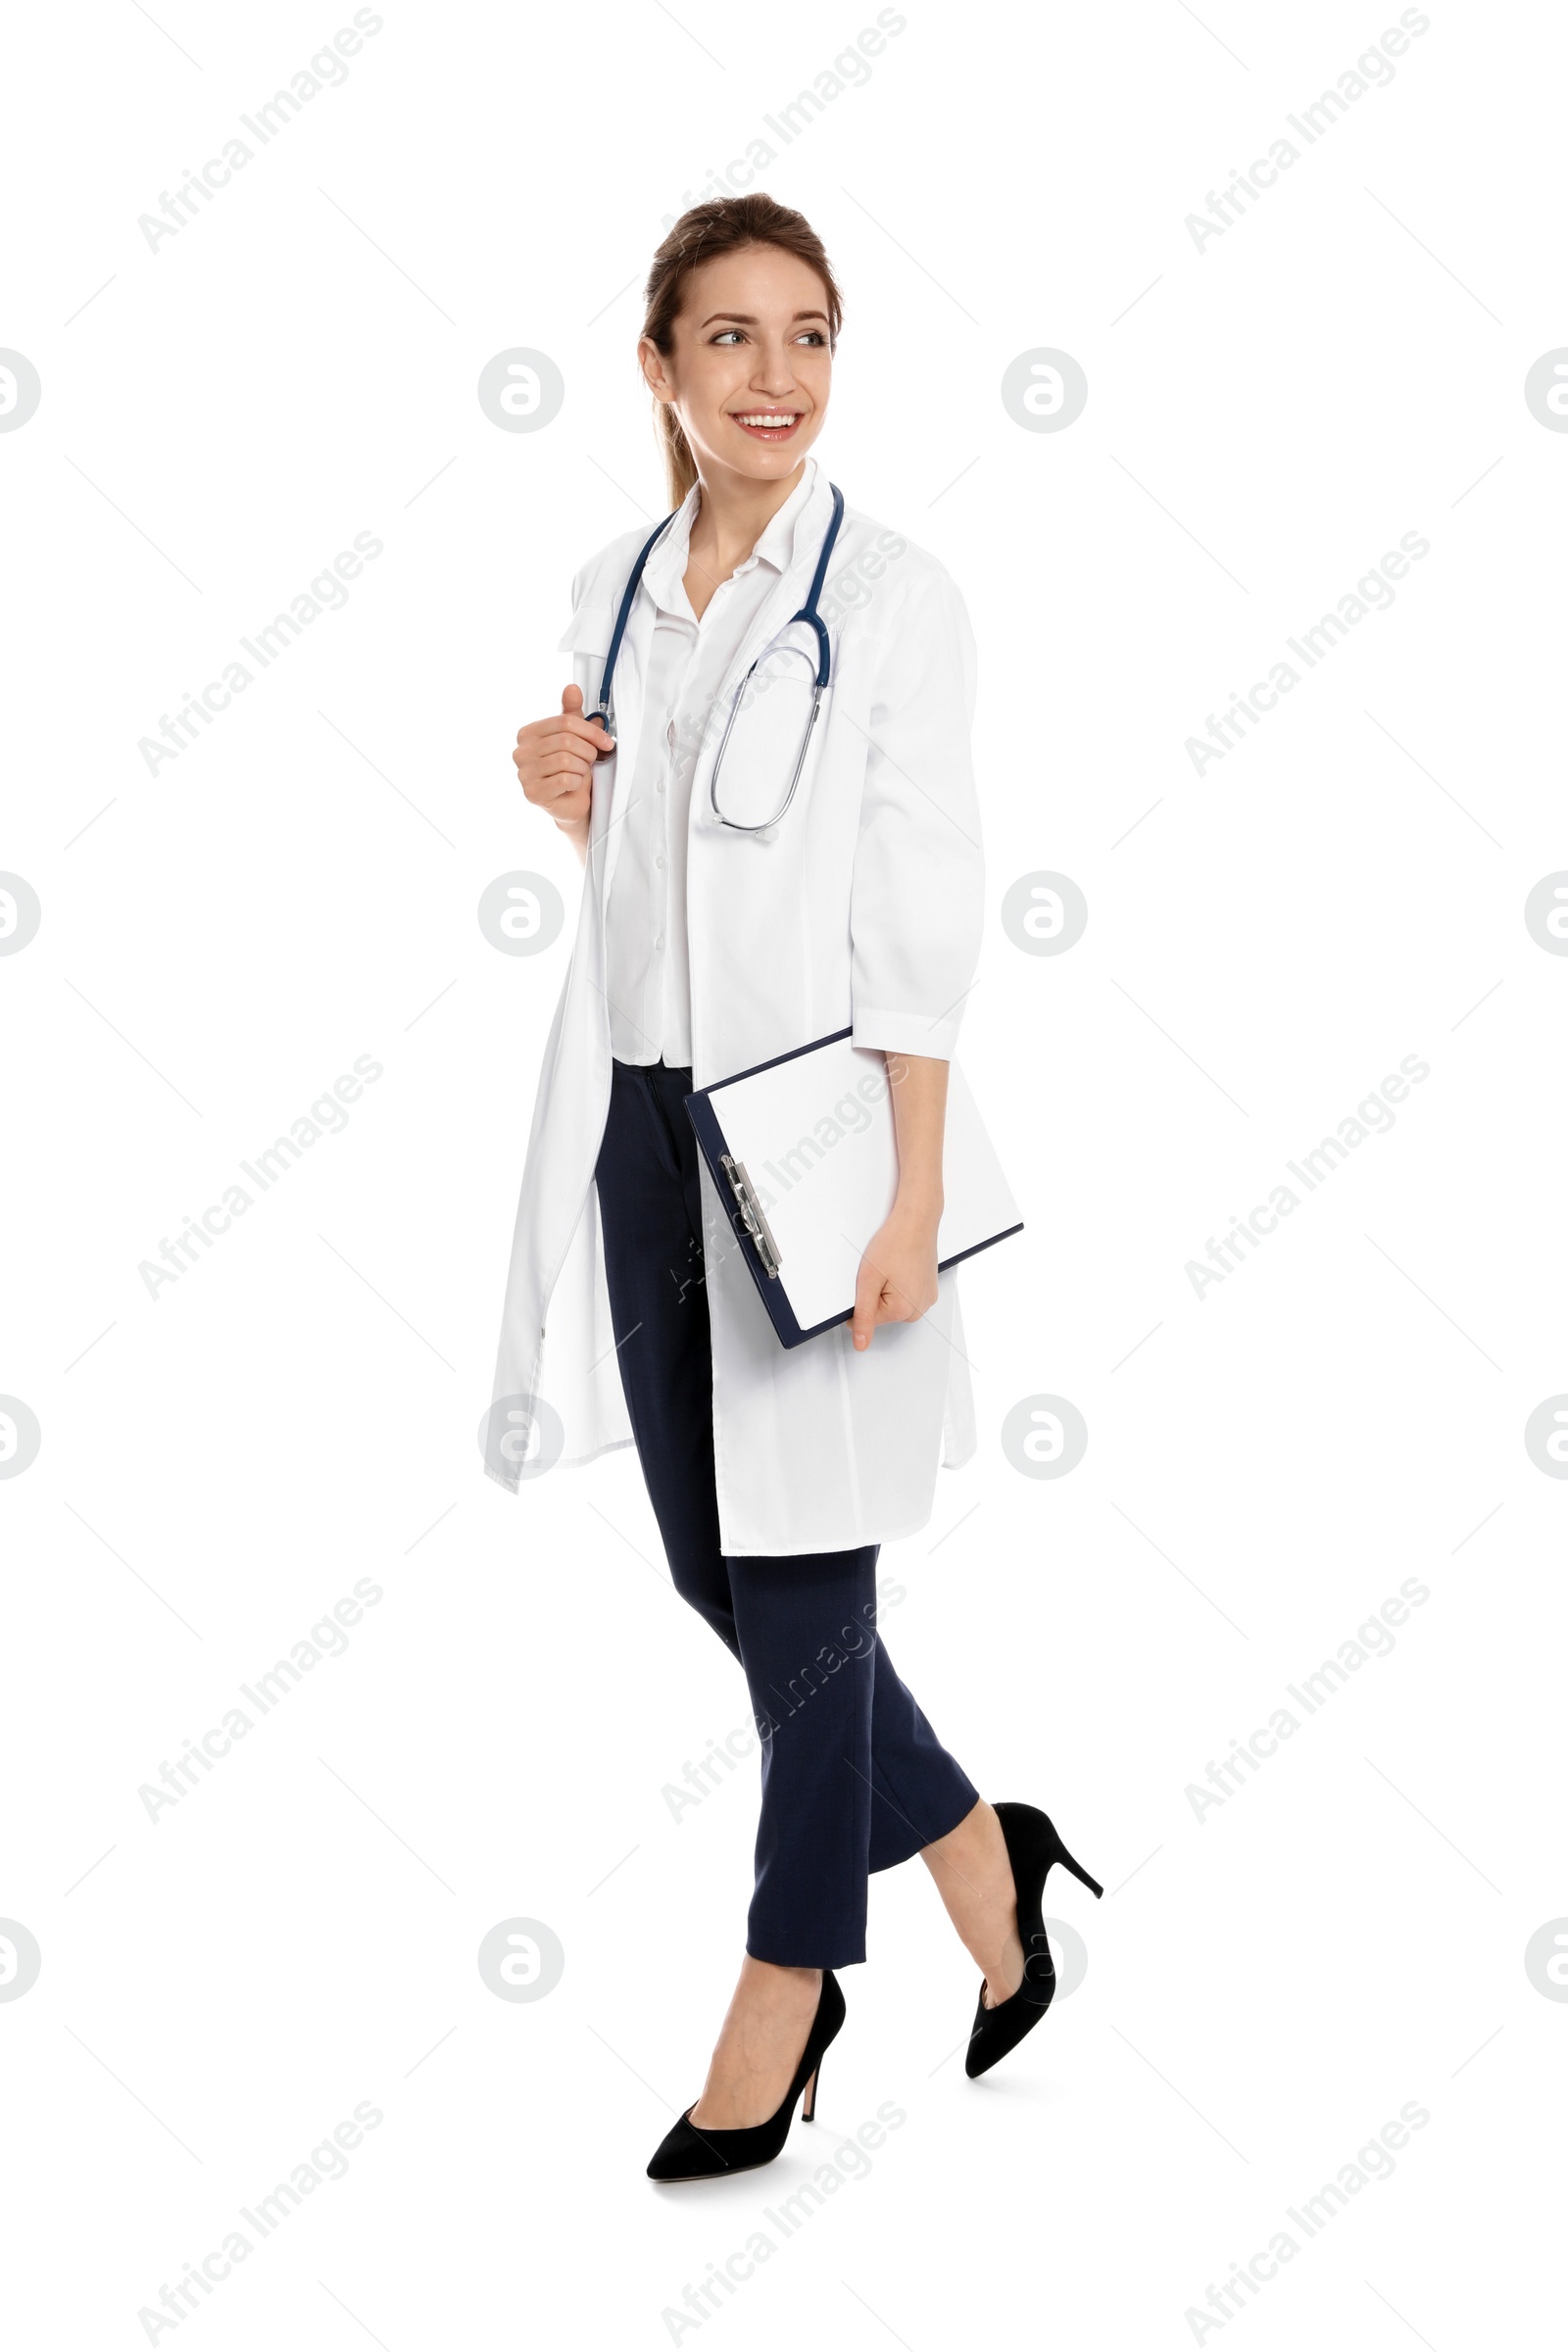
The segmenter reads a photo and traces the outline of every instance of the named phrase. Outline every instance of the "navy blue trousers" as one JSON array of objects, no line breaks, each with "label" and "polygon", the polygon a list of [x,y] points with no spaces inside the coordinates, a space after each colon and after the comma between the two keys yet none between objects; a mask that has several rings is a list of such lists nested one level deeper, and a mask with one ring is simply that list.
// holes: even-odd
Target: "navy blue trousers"
[{"label": "navy blue trousers", "polygon": [[596,1173],[610,1299],[624,1395],[645,1480],[676,1589],[735,1654],[746,1675],[761,1751],[761,1800],[747,1951],[779,1965],[832,1968],[863,1961],[868,1873],[895,1866],[955,1828],[978,1802],[978,1792],[940,1740],[895,1671],[876,1627],[876,1546],[781,1556],[726,1556],[721,1549],[714,1481],[710,1320],[704,1273],[698,1147],[682,1100],[692,1087],[691,1070],[614,1063],[609,1116]]}]

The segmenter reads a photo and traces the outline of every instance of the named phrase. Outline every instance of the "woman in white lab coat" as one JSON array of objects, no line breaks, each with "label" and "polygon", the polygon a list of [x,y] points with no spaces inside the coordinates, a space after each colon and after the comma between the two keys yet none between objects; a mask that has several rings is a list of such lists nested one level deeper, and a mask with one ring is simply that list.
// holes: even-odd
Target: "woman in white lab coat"
[{"label": "woman in white lab coat", "polygon": [[[703,203],[678,220],[654,260],[639,357],[656,408],[676,513],[652,544],[644,526],[612,541],[576,575],[562,711],[521,728],[514,758],[525,795],[569,836],[586,864],[575,945],[541,1068],[508,1288],[485,1467],[512,1490],[552,1466],[635,1442],[675,1584],[744,1663],[761,1740],[763,1795],[746,1958],[704,2089],[648,2166],[658,2180],[722,2175],[774,2157],[845,2012],[833,1969],[864,1958],[865,1877],[920,1852],[983,1978],[968,2071],[983,2073],[1043,2016],[1054,1986],[1039,1899],[1053,1860],[1074,1866],[1043,1813],[983,1801],[895,1674],[874,1629],[876,1547],[928,1522],[938,1461],[964,1461],[976,1443],[954,1270],[936,1271],[947,1074],[979,950],[984,877],[969,742],[975,692],[973,642],[960,594],[939,562],[842,502],[809,452],[824,424],[843,305],[825,252],[806,220],[763,195]],[[863,1254],[853,1320],[786,1351],[762,1307],[682,1112],[683,1095],[842,1029],[885,1055],[901,1164],[896,1205]],[[799,699],[745,690],[781,673],[836,520],[817,609],[831,644],[831,678],[793,798],[772,823],[800,751]],[[608,726],[595,713],[629,577],[647,551],[616,652]],[[746,715],[712,805],[713,755],[738,693]],[[885,397],[927,396],[896,366]]]}]

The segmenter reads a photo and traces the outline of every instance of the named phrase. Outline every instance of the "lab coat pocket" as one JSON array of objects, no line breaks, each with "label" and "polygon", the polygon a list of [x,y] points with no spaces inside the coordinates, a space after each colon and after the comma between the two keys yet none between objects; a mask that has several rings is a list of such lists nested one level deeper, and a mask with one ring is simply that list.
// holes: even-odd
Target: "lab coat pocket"
[{"label": "lab coat pocket", "polygon": [[[571,656],[571,679],[581,691],[583,716],[592,717],[597,707],[612,625],[612,616],[601,607],[586,605],[578,608],[557,645],[557,652]],[[591,782],[590,839],[602,842],[607,832],[618,766],[618,754],[612,753],[595,761]]]},{"label": "lab coat pocket", "polygon": [[591,596],[574,609],[570,621],[557,643],[557,652],[579,651],[597,653],[602,659],[606,656],[613,629],[614,613],[607,601]]},{"label": "lab coat pocket", "polygon": [[612,615],[591,607],[584,607],[574,613],[570,624],[558,642],[556,651],[572,657],[572,680],[582,689],[585,713],[591,711],[597,703],[612,626]]}]

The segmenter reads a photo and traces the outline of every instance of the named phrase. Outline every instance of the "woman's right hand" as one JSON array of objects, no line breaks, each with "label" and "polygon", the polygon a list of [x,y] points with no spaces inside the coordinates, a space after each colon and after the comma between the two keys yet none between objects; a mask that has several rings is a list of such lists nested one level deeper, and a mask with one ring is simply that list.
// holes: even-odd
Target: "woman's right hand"
[{"label": "woman's right hand", "polygon": [[615,748],[599,719],[584,720],[582,690],[573,683],[564,688],[561,713],[520,728],[513,758],[526,799],[546,811],[582,848],[586,846],[591,801],[591,780],[594,763]]}]

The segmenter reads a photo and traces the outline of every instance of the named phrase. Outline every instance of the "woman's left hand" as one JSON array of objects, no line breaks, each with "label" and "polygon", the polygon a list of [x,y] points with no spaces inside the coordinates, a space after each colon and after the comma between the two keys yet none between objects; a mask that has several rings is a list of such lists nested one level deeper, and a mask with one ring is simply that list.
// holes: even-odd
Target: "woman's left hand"
[{"label": "woman's left hand", "polygon": [[874,1329],[885,1322],[918,1320],[938,1298],[937,1234],[940,1215],[898,1203],[867,1246],[859,1264],[852,1328],[853,1348],[860,1352],[869,1347]]}]

